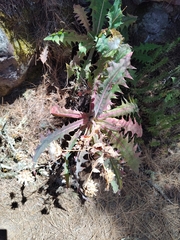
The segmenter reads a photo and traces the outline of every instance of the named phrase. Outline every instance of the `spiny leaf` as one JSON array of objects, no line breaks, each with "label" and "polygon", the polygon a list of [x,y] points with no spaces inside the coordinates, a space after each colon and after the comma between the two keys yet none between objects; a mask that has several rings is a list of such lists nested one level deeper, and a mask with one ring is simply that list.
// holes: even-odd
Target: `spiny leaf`
[{"label": "spiny leaf", "polygon": [[136,22],[137,18],[138,17],[127,13],[126,17],[124,14],[122,17],[122,23],[120,27],[121,31],[126,27],[127,28],[132,25],[132,24]]},{"label": "spiny leaf", "polygon": [[137,149],[137,145],[134,146],[134,144],[132,140],[130,143],[125,139],[124,138],[122,142],[121,140],[121,153],[123,157],[127,163],[127,164],[134,172],[138,174],[139,172],[139,166],[141,162],[139,156],[140,153],[136,153]]},{"label": "spiny leaf", "polygon": [[139,167],[140,163],[139,154],[141,153],[137,153],[137,145],[134,145],[134,141],[129,142],[129,140],[128,135],[125,139],[122,134],[118,133],[113,133],[111,137],[112,139],[113,147],[118,148],[122,156],[127,163],[130,168],[137,173],[139,172]]},{"label": "spiny leaf", "polygon": [[47,41],[52,41],[58,43],[56,44],[60,44],[60,42],[66,45],[71,45],[73,41],[73,43],[80,42],[84,42],[82,41],[86,42],[86,41],[88,42],[87,36],[82,34],[81,35],[76,33],[77,32],[70,30],[72,31],[65,32],[62,30],[56,33],[51,34],[51,35],[46,37],[44,40]]},{"label": "spiny leaf", "polygon": [[[106,68],[107,70],[107,61],[112,59],[110,57],[109,59],[104,57],[105,56],[101,56],[101,57],[96,64],[95,64],[97,68],[95,69],[93,73],[94,75],[93,83],[96,83],[94,82],[98,80],[95,79],[99,79],[99,76],[103,74],[102,73]],[[90,85],[93,86],[93,84]]]},{"label": "spiny leaf", "polygon": [[111,184],[113,192],[114,193],[116,194],[122,187],[122,179],[119,179],[119,183],[118,181],[119,185],[117,184],[117,180],[115,179],[113,180],[112,180],[110,184]]},{"label": "spiny leaf", "polygon": [[109,0],[103,0],[99,1],[95,0],[91,0],[90,9],[92,9],[92,16],[93,32],[96,37],[100,32],[103,27],[104,23],[106,18],[105,18],[108,12],[108,10],[111,6],[109,2]]},{"label": "spiny leaf", "polygon": [[86,45],[81,42],[80,42],[78,46],[79,48],[79,53],[81,53],[77,55],[84,56],[87,54],[87,50],[89,50]]},{"label": "spiny leaf", "polygon": [[66,161],[62,164],[63,170],[62,175],[66,176],[65,177],[66,185],[68,189],[69,187],[69,172],[68,165],[69,167],[68,161]]},{"label": "spiny leaf", "polygon": [[77,140],[81,134],[82,132],[79,128],[71,138],[68,142],[67,140],[68,144],[67,150],[68,148],[68,150],[65,155],[65,158],[68,159],[71,154],[71,151],[69,150],[72,150],[77,141]]},{"label": "spiny leaf", "polygon": [[76,158],[75,156],[76,168],[75,174],[78,179],[79,177],[79,173],[85,168],[80,165],[82,164],[88,161],[88,160],[83,157],[87,154],[87,151],[85,150],[81,150],[78,154]]},{"label": "spiny leaf", "polygon": [[119,27],[122,23],[122,17],[123,15],[120,7],[121,5],[121,0],[115,0],[112,7],[110,9],[107,15],[107,16],[109,19],[109,28],[111,29],[115,28],[115,29]]},{"label": "spiny leaf", "polygon": [[155,55],[151,53],[157,50],[160,51],[158,50],[162,49],[162,46],[158,45],[159,44],[149,43],[144,43],[146,44],[141,43],[139,46],[135,46],[134,48],[134,52],[133,57],[134,58],[140,62],[144,63],[148,63],[148,64],[153,62],[155,59],[156,53]]},{"label": "spiny leaf", "polygon": [[87,114],[82,112],[70,109],[65,109],[67,108],[61,107],[61,108],[57,106],[53,106],[50,111],[51,114],[58,117],[67,117],[71,118],[80,119],[78,118],[88,119],[88,118]]},{"label": "spiny leaf", "polygon": [[115,54],[116,54],[119,49],[121,44],[122,44],[123,38],[121,34],[117,31],[115,29],[111,29],[113,30],[110,30],[111,35],[108,38],[106,33],[102,34],[100,38],[99,38],[97,42],[96,47],[99,53],[100,52],[103,56],[104,57],[109,57],[113,58]]},{"label": "spiny leaf", "polygon": [[121,188],[122,190],[122,179],[120,171],[120,167],[117,160],[113,159],[110,159],[110,164],[113,171],[115,175],[115,179],[110,183],[112,187],[114,193],[117,193]]},{"label": "spiny leaf", "polygon": [[115,63],[114,61],[111,61],[109,67],[107,69],[108,73],[108,77],[105,81],[105,83],[109,82],[110,80],[110,84],[117,84],[121,85],[125,87],[127,87],[126,82],[125,78],[124,80],[125,74],[128,68],[130,69],[131,67],[130,59],[131,59],[132,52],[130,52],[124,56],[120,61],[119,63]]},{"label": "spiny leaf", "polygon": [[102,113],[98,118],[99,119],[106,119],[108,117],[117,117],[130,114],[137,112],[138,112],[138,106],[134,103],[126,101],[127,102],[123,103],[119,106],[115,108],[108,111]]},{"label": "spiny leaf", "polygon": [[134,48],[135,52],[137,51],[138,52],[147,53],[147,52],[155,50],[159,48],[162,49],[162,46],[157,44],[151,43],[140,43],[140,45],[139,46],[135,46]]},{"label": "spiny leaf", "polygon": [[66,63],[67,79],[68,78],[69,80],[70,77],[74,75],[75,71],[75,68],[77,71],[77,66],[74,66],[73,62],[71,59],[70,64],[68,64]]},{"label": "spiny leaf", "polygon": [[97,121],[100,126],[101,124],[101,127],[107,130],[110,130],[118,132],[124,129],[124,134],[128,134],[126,133],[131,132],[132,136],[136,135],[135,134],[139,137],[143,136],[142,135],[142,129],[141,125],[139,125],[137,121],[134,118],[134,122],[130,117],[129,120],[125,120],[124,118],[120,119],[114,118],[106,118],[106,119],[98,121]]},{"label": "spiny leaf", "polygon": [[71,137],[70,141],[66,141],[68,142],[68,146],[67,148],[68,150],[65,155],[65,161],[63,165],[63,169],[64,168],[62,173],[65,177],[67,187],[69,187],[69,161],[68,159],[71,154],[71,150],[72,150],[78,138],[81,134],[82,131],[80,129]]},{"label": "spiny leaf", "polygon": [[41,154],[51,142],[60,138],[62,139],[64,136],[64,135],[68,134],[72,131],[73,131],[78,128],[80,128],[81,125],[83,125],[83,119],[81,119],[67,125],[68,126],[63,126],[62,128],[55,131],[42,140],[41,144],[38,146],[35,152],[35,154],[33,158],[34,163],[36,163],[38,159]]},{"label": "spiny leaf", "polygon": [[75,5],[73,6],[74,8],[74,13],[76,14],[75,16],[85,28],[87,31],[87,32],[90,31],[89,25],[90,25],[85,11],[84,8],[79,5]]},{"label": "spiny leaf", "polygon": [[[121,44],[113,59],[115,61],[113,62],[119,63],[117,62],[121,61],[121,59],[125,57],[127,54],[132,52],[131,47],[127,44]],[[132,70],[133,69],[135,68],[131,66]]]},{"label": "spiny leaf", "polygon": [[122,189],[122,178],[120,170],[120,167],[119,160],[113,159],[115,158],[109,158],[111,159],[106,159],[104,163],[106,167],[111,168],[109,169],[113,169],[112,170],[115,175],[115,177],[110,183],[112,187],[113,191],[113,193],[117,193],[118,191]]},{"label": "spiny leaf", "polygon": [[129,68],[131,68],[130,60],[131,58],[132,52],[131,52],[127,54],[122,58],[119,63],[115,63],[114,61],[111,61],[108,68],[107,69],[107,78],[103,81],[98,83],[98,79],[96,83],[94,84],[99,84],[98,91],[99,92],[95,95],[97,96],[93,96],[94,100],[94,107],[95,117],[99,116],[105,109],[109,103],[111,98],[115,97],[114,92],[116,88],[113,88],[113,86],[117,84],[121,85],[125,87],[129,87],[126,84],[126,80],[124,79],[126,71]]}]

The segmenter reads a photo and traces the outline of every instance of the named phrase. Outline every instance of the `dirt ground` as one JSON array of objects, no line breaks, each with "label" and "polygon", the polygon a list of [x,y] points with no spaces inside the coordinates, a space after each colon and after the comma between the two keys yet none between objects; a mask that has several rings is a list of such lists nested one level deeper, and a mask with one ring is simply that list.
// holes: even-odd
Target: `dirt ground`
[{"label": "dirt ground", "polygon": [[[50,178],[42,167],[39,172],[35,181],[27,177],[30,168],[32,164],[32,157],[42,135],[46,133],[49,128],[53,130],[54,126],[58,125],[60,120],[54,119],[49,113],[49,108],[54,102],[58,102],[64,106],[68,96],[60,93],[52,93],[48,95],[46,91],[46,86],[42,84],[39,87],[23,90],[19,97],[14,100],[12,95],[11,103],[7,103],[5,98],[0,107],[0,123],[1,127],[0,146],[0,229],[7,229],[8,240],[65,240],[63,239],[73,240],[180,240],[180,154],[177,142],[172,149],[171,146],[163,146],[155,151],[149,150],[148,146],[142,146],[142,163],[140,169],[139,176],[128,170],[124,180],[124,186],[120,194],[115,195],[111,191],[105,192],[101,186],[104,183],[99,182],[99,192],[95,198],[90,198],[83,203],[74,189],[60,189],[58,183],[58,178],[55,176]],[[44,166],[49,160],[49,156],[48,151],[43,154],[39,161],[39,165]],[[27,186],[22,185],[23,180],[22,172],[26,174]]]},{"label": "dirt ground", "polygon": [[[148,183],[149,178],[143,174],[136,176],[130,173],[125,182],[121,195],[115,195],[111,192],[103,192],[99,194],[97,198],[91,199],[82,204],[78,196],[72,189],[68,189],[63,193],[56,197],[39,189],[46,186],[47,179],[40,177],[35,184],[31,184],[23,190],[21,185],[19,185],[15,179],[1,179],[0,184],[0,227],[7,230],[9,240],[17,240],[15,239],[25,240],[40,239],[45,240],[50,239],[91,240],[89,239],[112,240],[128,239],[137,240],[167,240],[171,239],[176,240],[180,239],[180,209],[179,205],[180,201],[179,182],[179,173],[180,155],[178,154],[163,160],[164,164],[158,170],[156,180],[154,180],[154,186]],[[158,160],[161,165],[162,163],[160,159],[154,159],[154,162]],[[156,190],[158,185],[160,191]]]}]

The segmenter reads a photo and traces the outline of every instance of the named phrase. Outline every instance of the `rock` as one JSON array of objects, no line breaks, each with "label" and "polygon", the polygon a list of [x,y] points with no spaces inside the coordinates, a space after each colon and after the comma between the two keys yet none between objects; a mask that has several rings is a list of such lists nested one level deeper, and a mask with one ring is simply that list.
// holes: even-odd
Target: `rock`
[{"label": "rock", "polygon": [[13,88],[16,86],[17,78],[17,63],[14,57],[13,56],[11,57],[0,57],[0,97],[7,95],[11,90]]},{"label": "rock", "polygon": [[180,0],[133,0],[134,3],[138,5],[145,2],[167,2],[168,4],[179,5],[180,5]]},{"label": "rock", "polygon": [[13,54],[13,48],[11,44],[10,44],[8,39],[7,38],[7,37],[4,32],[0,29],[0,57],[8,56],[12,56]]},{"label": "rock", "polygon": [[18,86],[25,80],[26,72],[27,72],[28,66],[23,69],[19,69],[17,66],[17,62],[13,55],[10,57],[0,57],[0,97],[2,97],[10,93],[12,89]]},{"label": "rock", "polygon": [[[135,27],[132,32],[133,40],[133,44],[137,45],[141,42],[144,43],[148,42],[153,43],[157,43],[161,44],[172,41],[173,40],[178,36],[179,32],[179,20],[176,16],[176,14],[174,17],[174,8],[171,9],[166,7],[166,5],[161,3],[153,2],[155,3],[151,3],[144,5],[140,5],[139,10],[139,12],[137,12],[138,17],[137,22],[135,25]],[[176,6],[177,9],[175,9],[179,11]],[[178,13],[177,11],[177,15],[178,17]]]},{"label": "rock", "polygon": [[15,72],[17,69],[17,62],[13,56],[9,57],[5,56],[4,57],[0,57],[0,76],[6,75],[7,74],[11,72]]},{"label": "rock", "polygon": [[0,97],[2,97],[8,94],[11,90],[19,85],[24,79],[25,74],[24,73],[26,71],[23,71],[23,73],[18,68],[18,64],[13,54],[13,48],[9,41],[8,40],[4,32],[0,29]]}]

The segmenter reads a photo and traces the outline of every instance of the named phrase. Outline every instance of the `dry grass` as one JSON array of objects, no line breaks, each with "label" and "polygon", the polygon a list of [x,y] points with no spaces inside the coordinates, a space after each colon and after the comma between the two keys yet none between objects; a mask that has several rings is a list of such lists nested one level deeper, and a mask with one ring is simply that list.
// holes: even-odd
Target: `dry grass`
[{"label": "dry grass", "polygon": [[[112,219],[108,216],[106,212],[98,211],[94,202],[88,202],[82,207],[76,195],[70,190],[68,190],[58,198],[59,202],[65,210],[54,207],[53,200],[48,196],[44,196],[38,193],[30,194],[34,191],[35,187],[28,187],[24,194],[27,198],[27,202],[23,206],[21,203],[22,196],[20,190],[14,180],[8,181],[2,180],[0,189],[2,193],[1,198],[0,210],[1,214],[0,221],[0,226],[8,230],[8,239],[13,240],[18,239],[22,240],[27,239],[53,239],[51,240],[60,239],[68,239],[72,240],[76,239],[80,240],[89,239],[101,239],[99,240],[111,239],[113,226]],[[18,202],[18,208],[11,210],[12,202]],[[12,190],[15,194],[15,198],[11,200],[9,195]],[[44,214],[46,213],[45,209],[48,209],[49,214]],[[8,190],[4,191],[4,187],[8,187]]]},{"label": "dry grass", "polygon": [[[116,240],[125,239],[138,240],[180,240],[180,234],[179,230],[180,222],[180,181],[179,177],[180,165],[180,155],[178,152],[168,156],[168,151],[164,150],[165,154],[157,151],[152,159],[151,152],[146,149],[144,153],[141,170],[139,176],[129,171],[124,180],[124,187],[120,195],[115,195],[111,192],[100,191],[97,198],[88,200],[83,206],[78,196],[72,189],[67,189],[61,194],[56,194],[56,182],[49,182],[48,177],[39,176],[36,181],[23,189],[17,182],[16,179],[0,179],[0,227],[8,230],[8,240],[18,239],[22,240],[29,239],[45,239],[91,240]],[[49,129],[53,130],[62,124],[61,119],[54,120],[49,113],[49,109],[52,104],[58,102],[63,106],[65,105],[67,96],[60,96],[60,94],[54,93],[48,95],[44,83],[37,88],[26,90],[22,96],[11,104],[4,104],[0,106],[1,134],[0,158],[2,163],[10,166],[14,166],[25,161],[32,162],[32,157],[42,135],[48,133]],[[22,154],[20,159],[16,159],[9,142],[13,141],[14,149]],[[48,155],[46,152],[39,161],[48,161]],[[8,169],[1,169],[4,178],[7,176]],[[163,192],[158,192],[157,185]],[[153,184],[148,184],[150,180]],[[171,202],[167,201],[168,198]]]},{"label": "dry grass", "polygon": [[[161,156],[153,158],[150,157],[150,153],[146,153],[142,165],[147,166],[147,164],[152,172],[150,177],[149,171],[140,171],[139,176],[129,172],[124,180],[124,187],[120,196],[113,196],[111,192],[103,193],[97,199],[102,209],[108,211],[115,221],[116,228],[119,239],[128,239],[127,236],[134,240],[152,240],[156,239],[159,240],[163,239],[167,240],[171,239],[175,240],[180,239],[180,232],[179,228],[180,224],[180,206],[179,208],[180,200],[180,182],[179,177],[180,157],[179,153],[167,157]],[[151,179],[152,185],[148,183]]]},{"label": "dry grass", "polygon": [[43,136],[49,133],[49,131],[54,129],[62,124],[60,119],[56,120],[50,116],[49,110],[51,105],[57,103],[64,107],[66,95],[60,96],[61,95],[53,93],[49,95],[47,93],[45,84],[41,84],[38,88],[27,89],[22,95],[22,96],[14,101],[13,104],[4,104],[0,106],[1,109],[0,114],[1,133],[0,137],[1,141],[0,150],[0,157],[1,161],[7,165],[11,165],[15,162],[32,162],[32,157],[36,148]]}]

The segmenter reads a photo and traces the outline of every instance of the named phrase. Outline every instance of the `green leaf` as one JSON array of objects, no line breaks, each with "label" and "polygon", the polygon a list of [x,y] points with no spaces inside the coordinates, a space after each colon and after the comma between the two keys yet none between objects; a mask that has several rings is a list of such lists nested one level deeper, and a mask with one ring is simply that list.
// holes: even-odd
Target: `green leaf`
[{"label": "green leaf", "polygon": [[86,55],[87,53],[87,49],[86,45],[81,42],[79,44],[79,51],[81,55]]},{"label": "green leaf", "polygon": [[125,55],[131,52],[132,52],[131,47],[130,48],[129,44],[121,44],[118,50],[115,55],[113,61],[114,59],[114,62],[118,63],[124,56],[125,58]]},{"label": "green leaf", "polygon": [[112,187],[113,193],[117,193],[118,191],[122,189],[122,179],[121,175],[120,168],[119,160],[113,159],[106,159],[104,163],[104,164],[106,168],[110,168],[113,172],[115,175],[115,177],[110,183]]},{"label": "green leaf", "polygon": [[164,100],[166,103],[172,100],[173,98],[173,93],[169,92],[169,94],[168,92]]},{"label": "green leaf", "polygon": [[63,169],[62,175],[66,176],[65,177],[66,185],[68,189],[69,187],[69,171],[68,166],[69,168],[69,163],[67,159],[62,165]]},{"label": "green leaf", "polygon": [[100,52],[103,56],[104,57],[111,57],[112,60],[114,56],[119,50],[121,43],[122,45],[123,38],[121,34],[115,30],[110,30],[111,34],[108,38],[107,35],[107,33],[101,34],[97,42],[96,47],[99,53]]},{"label": "green leaf", "polygon": [[64,136],[64,135],[68,134],[72,131],[73,131],[78,128],[82,125],[83,125],[83,119],[81,119],[67,125],[68,126],[63,126],[62,128],[55,131],[42,140],[41,144],[38,146],[35,152],[35,154],[33,158],[33,162],[36,163],[38,159],[41,154],[48,146],[51,142],[60,138],[62,139]]},{"label": "green leaf", "polygon": [[46,41],[52,41],[52,35],[50,35],[46,37],[43,39]]},{"label": "green leaf", "polygon": [[111,140],[113,147],[117,148],[120,152],[122,156],[127,163],[128,166],[136,173],[140,172],[139,171],[139,167],[140,163],[139,153],[135,152],[137,151],[137,146],[135,145],[133,140],[132,139],[130,143],[129,141],[129,137],[123,137],[123,135],[119,133],[112,133]]},{"label": "green leaf", "polygon": [[110,184],[111,184],[113,192],[114,193],[116,194],[122,187],[122,181],[123,180],[119,181],[119,185],[117,184],[117,180],[115,179],[113,180],[112,180]]},{"label": "green leaf", "polygon": [[100,32],[104,25],[106,18],[106,16],[108,12],[108,10],[111,6],[109,2],[109,0],[91,0],[90,9],[92,9],[92,15],[91,13],[92,19],[92,21],[93,27],[92,27],[94,35],[97,36]]},{"label": "green leaf", "polygon": [[43,39],[46,41],[52,41],[58,43],[56,44],[60,44],[60,42],[64,44],[65,45],[71,45],[72,43],[73,41],[73,43],[80,42],[88,42],[88,39],[86,35],[81,34],[81,35],[76,33],[75,31],[71,31],[65,32],[62,30],[56,33],[54,33],[49,36]]},{"label": "green leaf", "polygon": [[59,44],[60,39],[58,35],[56,35],[54,36],[52,41],[57,42],[55,43]]},{"label": "green leaf", "polygon": [[91,71],[90,67],[92,66],[91,63],[89,63],[85,66],[84,70],[85,74],[85,78],[89,80],[88,81],[90,80],[91,76]]},{"label": "green leaf", "polygon": [[161,48],[162,50],[162,46],[158,45],[159,44],[149,43],[140,43],[140,45],[138,46],[134,46],[135,53],[136,51],[139,52],[146,53],[150,51],[151,52],[155,50]]},{"label": "green leaf", "polygon": [[99,117],[99,119],[104,119],[108,117],[117,117],[125,115],[128,115],[133,113],[138,112],[138,107],[135,103],[129,102],[126,100],[125,104],[124,102],[119,106],[115,108],[108,111],[103,112]]},{"label": "green leaf", "polygon": [[142,43],[138,46],[136,46],[135,45],[134,50],[133,58],[140,62],[145,64],[149,64],[155,61],[155,60],[157,56],[159,51],[162,51],[162,46],[158,45],[159,44],[149,43]]},{"label": "green leaf", "polygon": [[127,13],[126,17],[124,14],[122,17],[122,23],[120,27],[120,28],[122,32],[125,27],[127,28],[132,25],[132,24],[136,22],[137,18],[137,16],[131,15]]},{"label": "green leaf", "polygon": [[[98,86],[97,93],[95,92],[93,97],[91,98],[94,99],[93,105],[94,103],[94,109],[95,117],[99,116],[102,112],[106,110],[107,107],[110,103],[111,98],[115,97],[114,92],[112,92],[116,90],[116,86],[115,88],[112,86],[117,85],[121,85],[125,87],[127,87],[126,81],[125,78],[127,75],[127,69],[132,67],[131,66],[130,61],[132,53],[130,51],[126,56],[121,59],[119,63],[115,63],[114,61],[111,61],[108,68],[107,69],[107,73],[106,71],[107,76],[105,80],[101,82],[97,80],[94,84]],[[93,89],[96,89],[95,85]]]},{"label": "green leaf", "polygon": [[114,159],[110,159],[110,164],[111,168],[113,171],[115,175],[115,179],[110,183],[112,187],[114,193],[117,193],[121,188],[122,190],[122,178],[120,170],[120,165],[118,160]]},{"label": "green leaf", "polygon": [[74,134],[68,142],[67,140],[68,144],[67,150],[68,148],[68,150],[65,155],[65,158],[68,159],[71,154],[71,151],[69,150],[72,150],[78,139],[82,132],[79,128]]},{"label": "green leaf", "polygon": [[112,7],[110,9],[107,15],[107,16],[109,20],[109,29],[114,29],[112,28],[117,29],[122,23],[122,17],[123,15],[121,9],[121,0],[115,0]]},{"label": "green leaf", "polygon": [[71,64],[68,64],[66,63],[67,79],[68,79],[72,76],[74,75],[73,62],[72,60],[70,63]]},{"label": "green leaf", "polygon": [[71,151],[69,150],[72,150],[77,141],[77,140],[81,134],[82,131],[80,129],[76,132],[74,132],[76,133],[72,136],[70,141],[68,141],[68,146],[67,148],[68,150],[65,155],[65,161],[63,165],[63,169],[64,168],[62,173],[65,177],[66,182],[66,186],[69,187],[69,161],[68,159],[71,154]]}]

